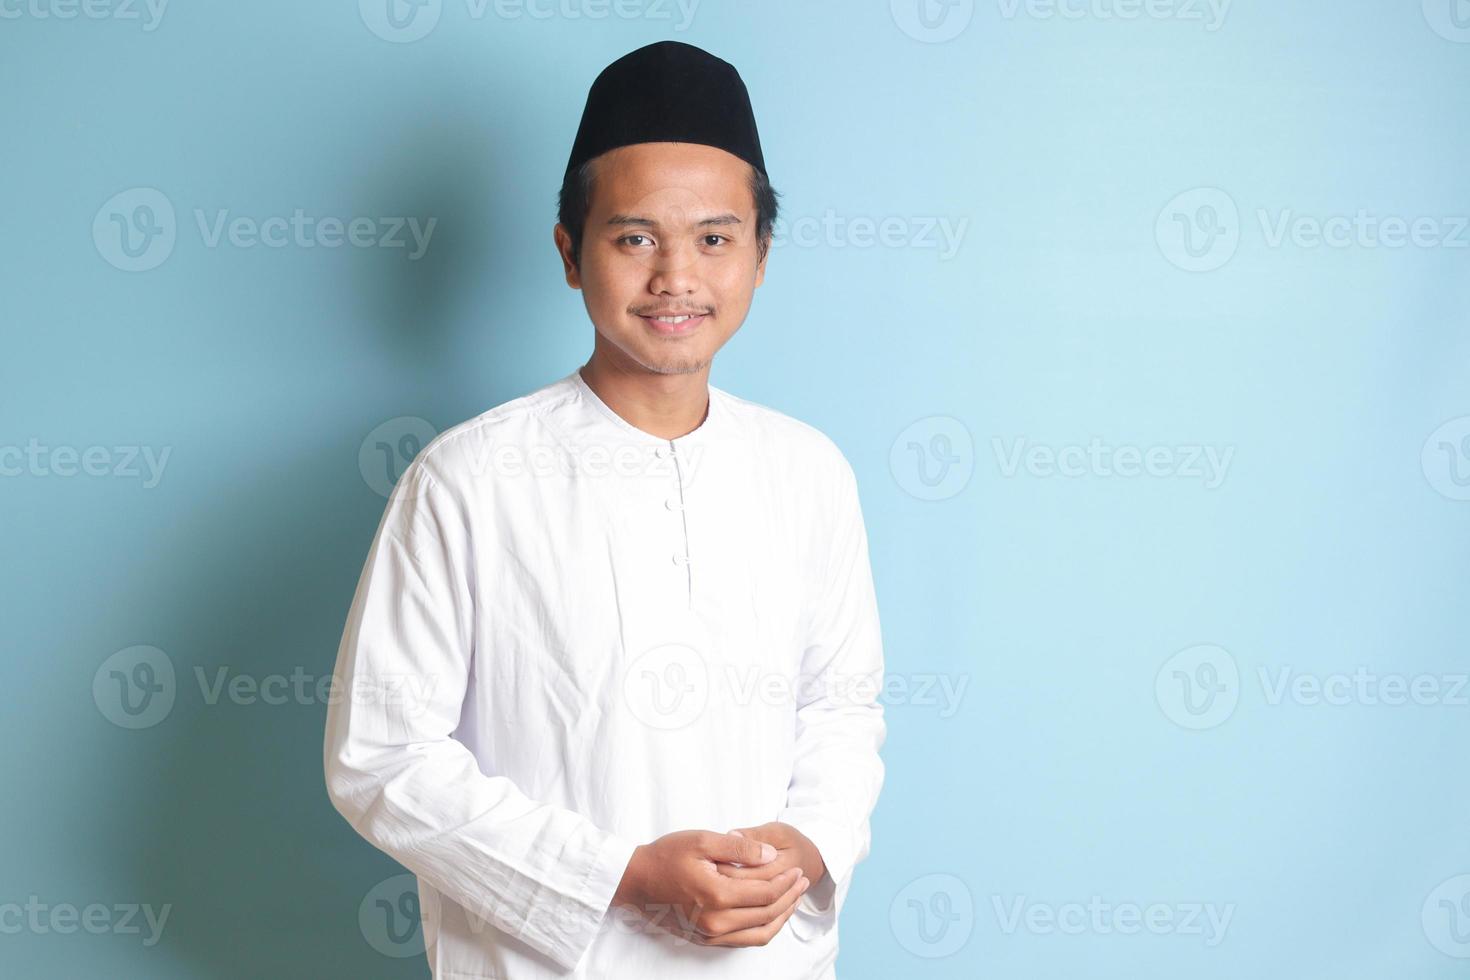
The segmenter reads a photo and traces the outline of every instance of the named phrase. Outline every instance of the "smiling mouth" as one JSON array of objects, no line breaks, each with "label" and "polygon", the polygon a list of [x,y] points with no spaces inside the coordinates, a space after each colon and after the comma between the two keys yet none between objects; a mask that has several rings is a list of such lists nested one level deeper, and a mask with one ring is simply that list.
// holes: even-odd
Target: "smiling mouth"
[{"label": "smiling mouth", "polygon": [[709,313],[680,313],[678,314],[668,314],[640,315],[654,332],[668,336],[681,336],[692,332],[708,318]]}]

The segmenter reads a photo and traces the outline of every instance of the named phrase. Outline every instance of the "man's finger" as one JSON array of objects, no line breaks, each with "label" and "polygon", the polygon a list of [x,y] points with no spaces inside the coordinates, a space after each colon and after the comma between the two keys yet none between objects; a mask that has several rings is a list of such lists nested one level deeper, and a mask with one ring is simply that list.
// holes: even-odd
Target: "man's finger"
[{"label": "man's finger", "polygon": [[767,944],[782,927],[795,911],[802,892],[797,892],[782,911],[767,924],[724,934],[717,937],[705,937],[702,941],[704,945],[721,946],[757,946]]},{"label": "man's finger", "polygon": [[800,877],[800,869],[793,864],[783,869],[784,877],[779,873],[769,879],[753,878],[747,879],[722,876],[712,885],[713,899],[707,904],[712,908],[727,909],[761,907],[773,903],[789,887],[794,879]]},{"label": "man's finger", "polygon": [[[760,906],[750,906],[723,910],[710,914],[700,925],[700,932],[711,937],[765,925],[773,920],[810,887],[801,883],[805,878],[799,871],[780,878],[781,891],[772,901]],[[711,919],[715,925],[711,928]]]},{"label": "man's finger", "polygon": [[770,863],[749,867],[729,863],[717,862],[715,866],[720,873],[732,878],[769,880],[787,869],[799,866],[795,850],[783,850],[778,852],[778,858]]},{"label": "man's finger", "polygon": [[720,834],[711,832],[701,839],[702,852],[705,857],[718,861],[735,862],[745,865],[762,865],[776,859],[778,852],[774,846],[742,836],[730,834]]}]

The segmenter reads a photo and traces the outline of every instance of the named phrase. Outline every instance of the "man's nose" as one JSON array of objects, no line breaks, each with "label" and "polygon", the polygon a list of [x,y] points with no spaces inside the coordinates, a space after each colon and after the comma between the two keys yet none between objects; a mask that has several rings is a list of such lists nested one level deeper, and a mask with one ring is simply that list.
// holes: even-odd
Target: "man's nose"
[{"label": "man's nose", "polygon": [[650,291],[659,294],[684,294],[693,293],[698,285],[697,268],[698,253],[692,242],[662,245],[654,256],[651,270]]}]

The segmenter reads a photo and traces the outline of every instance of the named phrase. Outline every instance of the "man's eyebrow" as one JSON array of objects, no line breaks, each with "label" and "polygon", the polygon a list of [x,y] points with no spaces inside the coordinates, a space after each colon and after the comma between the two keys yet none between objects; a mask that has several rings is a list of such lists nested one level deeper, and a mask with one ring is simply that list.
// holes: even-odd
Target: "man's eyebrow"
[{"label": "man's eyebrow", "polygon": [[[658,223],[650,218],[640,216],[620,214],[615,214],[608,220],[607,225],[653,227],[657,227]],[[742,220],[736,215],[732,213],[727,213],[700,220],[694,227],[723,226],[742,224]]]}]

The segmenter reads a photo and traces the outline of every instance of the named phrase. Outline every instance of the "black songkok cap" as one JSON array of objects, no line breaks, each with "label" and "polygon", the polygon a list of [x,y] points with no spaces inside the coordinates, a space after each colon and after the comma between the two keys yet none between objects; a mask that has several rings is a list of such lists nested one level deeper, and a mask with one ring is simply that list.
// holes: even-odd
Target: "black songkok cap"
[{"label": "black songkok cap", "polygon": [[568,176],[587,161],[620,146],[647,142],[670,141],[704,144],[723,149],[751,164],[764,175],[766,171],[748,91],[734,66],[691,44],[665,40],[633,51],[604,68],[591,87],[567,168]]}]

